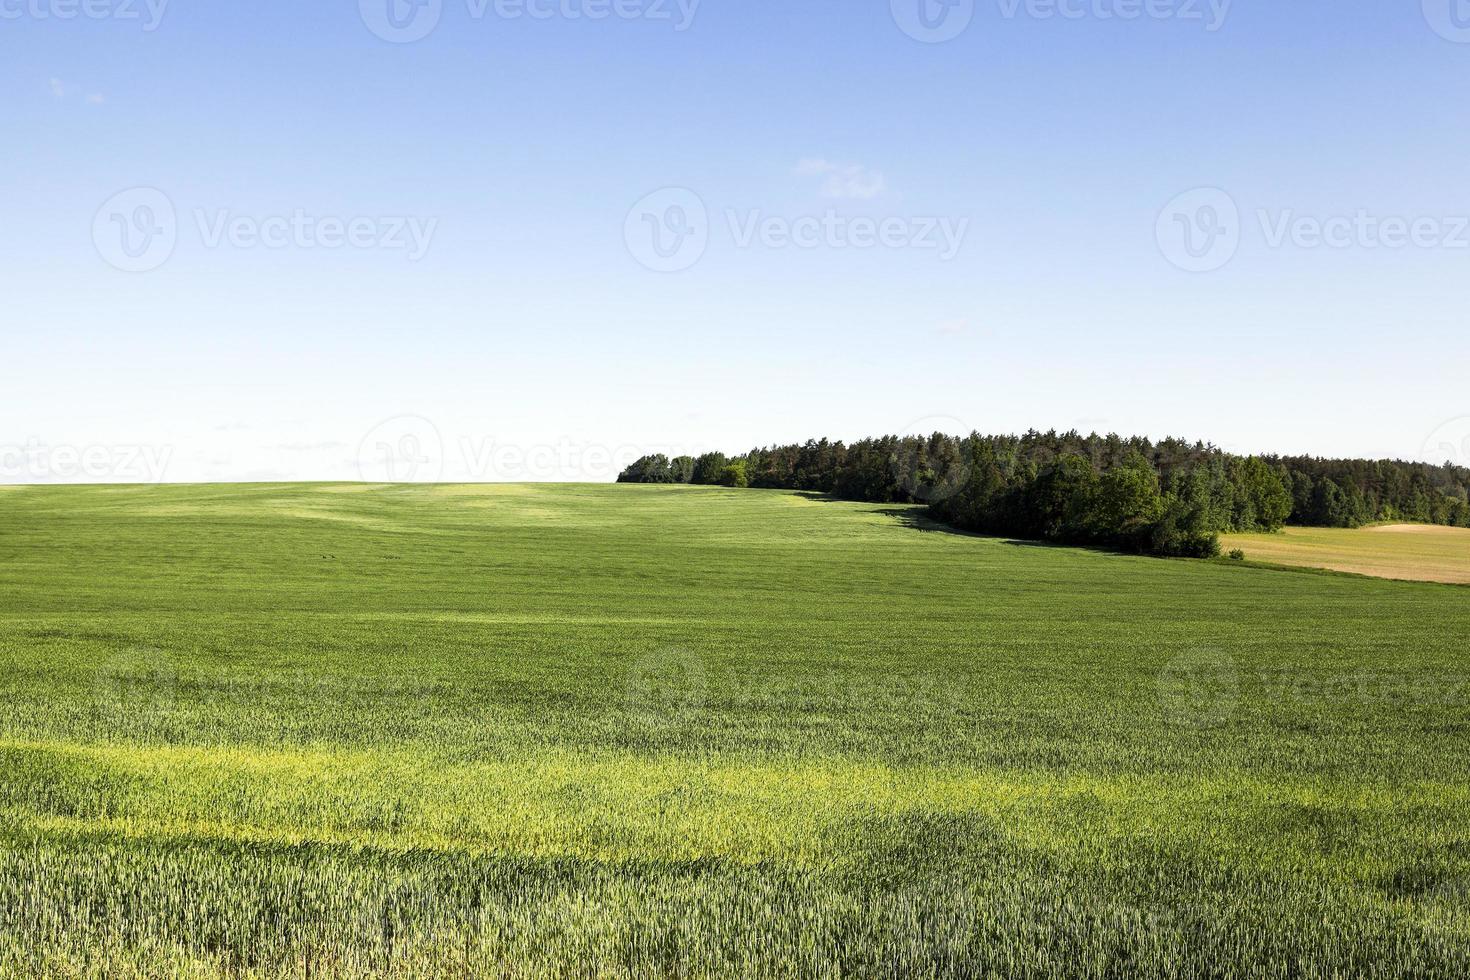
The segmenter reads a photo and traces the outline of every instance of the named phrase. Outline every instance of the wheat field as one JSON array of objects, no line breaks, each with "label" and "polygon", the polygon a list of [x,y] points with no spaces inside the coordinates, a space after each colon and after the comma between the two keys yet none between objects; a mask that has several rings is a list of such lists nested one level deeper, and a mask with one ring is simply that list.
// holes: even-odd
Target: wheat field
[{"label": "wheat field", "polygon": [[683,487],[260,485],[242,486],[11,488],[0,491],[0,975],[62,977],[856,976],[1461,978],[1470,973],[1470,696],[1465,591],[1453,586],[1295,573],[1226,562],[1167,561],[945,533],[899,507],[834,502],[794,493]]}]

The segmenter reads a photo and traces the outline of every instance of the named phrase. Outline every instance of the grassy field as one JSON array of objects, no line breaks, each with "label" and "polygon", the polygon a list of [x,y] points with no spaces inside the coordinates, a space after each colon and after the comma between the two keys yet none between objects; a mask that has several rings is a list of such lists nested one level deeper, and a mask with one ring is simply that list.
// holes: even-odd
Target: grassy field
[{"label": "grassy field", "polygon": [[1470,606],[1463,588],[1111,555],[926,530],[905,511],[776,492],[646,486],[330,487],[0,488],[0,976],[192,977],[549,976],[1462,977],[1470,975]]},{"label": "grassy field", "polygon": [[1278,534],[1243,534],[1223,536],[1222,547],[1242,549],[1250,559],[1286,565],[1314,567],[1394,579],[1470,584],[1470,529],[1416,524],[1393,524],[1354,529],[1288,527]]}]

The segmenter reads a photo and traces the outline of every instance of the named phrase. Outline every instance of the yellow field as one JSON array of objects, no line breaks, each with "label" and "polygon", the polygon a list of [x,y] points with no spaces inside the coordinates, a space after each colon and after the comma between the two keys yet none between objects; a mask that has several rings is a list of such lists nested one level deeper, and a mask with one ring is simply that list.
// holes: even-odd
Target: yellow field
[{"label": "yellow field", "polygon": [[1225,534],[1221,539],[1223,549],[1243,549],[1247,559],[1349,572],[1394,579],[1470,584],[1470,529],[1396,523],[1359,529],[1341,529],[1289,527],[1279,534]]}]

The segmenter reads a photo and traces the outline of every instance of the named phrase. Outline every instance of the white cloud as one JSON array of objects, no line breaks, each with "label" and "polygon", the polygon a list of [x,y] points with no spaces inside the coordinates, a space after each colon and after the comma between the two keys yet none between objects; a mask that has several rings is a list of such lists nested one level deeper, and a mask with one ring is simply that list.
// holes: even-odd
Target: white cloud
[{"label": "white cloud", "polygon": [[798,162],[794,170],[795,175],[802,177],[826,177],[820,192],[824,197],[844,199],[871,199],[886,190],[886,181],[882,174],[857,164],[840,164],[821,158],[804,158]]},{"label": "white cloud", "polygon": [[[53,97],[57,100],[64,100],[79,92],[79,88],[52,76],[49,80],[49,86]],[[104,95],[100,93],[89,93],[84,96],[84,101],[91,105],[101,105],[105,103]]]}]

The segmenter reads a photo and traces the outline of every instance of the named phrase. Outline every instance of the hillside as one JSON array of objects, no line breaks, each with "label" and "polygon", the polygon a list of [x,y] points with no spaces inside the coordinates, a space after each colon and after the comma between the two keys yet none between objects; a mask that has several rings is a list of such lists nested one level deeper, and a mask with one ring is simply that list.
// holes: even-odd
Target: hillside
[{"label": "hillside", "polygon": [[904,506],[834,502],[792,492],[676,486],[258,486],[0,488],[0,757],[0,971],[175,976],[513,973],[887,975],[998,970],[1027,977],[1413,975],[1459,979],[1470,971],[1469,605],[1461,588],[1130,556],[947,533]]}]

